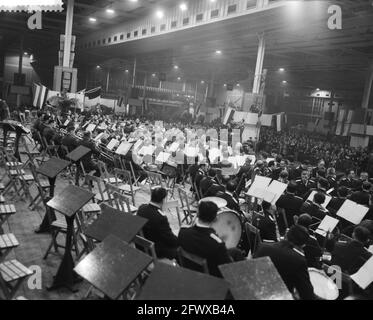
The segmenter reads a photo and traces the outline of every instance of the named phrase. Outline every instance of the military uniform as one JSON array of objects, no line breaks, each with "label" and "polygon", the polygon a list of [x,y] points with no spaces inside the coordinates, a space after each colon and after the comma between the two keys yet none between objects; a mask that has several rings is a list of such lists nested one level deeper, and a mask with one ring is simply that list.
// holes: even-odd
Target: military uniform
[{"label": "military uniform", "polygon": [[315,182],[313,180],[309,180],[305,181],[301,179],[297,179],[299,180],[296,180],[296,195],[303,198],[309,191],[311,189],[315,188],[316,186]]}]

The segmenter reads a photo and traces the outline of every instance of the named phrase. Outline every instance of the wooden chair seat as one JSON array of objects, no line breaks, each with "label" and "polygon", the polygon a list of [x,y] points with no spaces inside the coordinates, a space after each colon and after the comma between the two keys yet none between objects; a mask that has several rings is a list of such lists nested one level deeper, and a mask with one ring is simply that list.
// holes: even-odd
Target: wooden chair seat
[{"label": "wooden chair seat", "polygon": [[82,208],[83,212],[88,213],[92,213],[101,212],[101,207],[96,203],[89,203],[87,204]]},{"label": "wooden chair seat", "polygon": [[32,274],[33,274],[33,272],[22,264],[16,260],[9,260],[11,261],[6,261],[0,264],[0,271],[1,275],[5,282],[12,282],[26,277]]},{"label": "wooden chair seat", "polygon": [[186,206],[180,208],[185,211],[188,210],[189,210],[194,213],[195,212],[197,212],[197,208],[193,207],[189,207],[189,208]]},{"label": "wooden chair seat", "polygon": [[5,199],[3,195],[0,195],[0,203],[4,203],[5,201]]},{"label": "wooden chair seat", "polygon": [[116,183],[119,183],[124,182],[122,180],[114,177],[108,177],[110,178],[105,178],[102,180],[106,183],[110,183],[112,184]]},{"label": "wooden chair seat", "polygon": [[3,191],[5,189],[5,185],[2,183],[0,183],[0,191]]},{"label": "wooden chair seat", "polygon": [[[12,176],[18,176],[18,174],[17,170],[11,169],[13,170],[9,170],[9,174]],[[21,168],[20,173],[23,175],[25,175],[25,171],[22,169]]]},{"label": "wooden chair seat", "polygon": [[131,187],[131,186],[127,184],[124,184],[116,186],[122,191],[126,193],[131,193],[132,191],[135,192],[141,189],[141,188],[136,186],[132,186],[132,190]]},{"label": "wooden chair seat", "polygon": [[0,250],[8,249],[13,248],[19,246],[19,243],[13,233],[8,233],[10,234],[4,234],[0,235]]},{"label": "wooden chair seat", "polygon": [[[129,207],[130,205],[130,212],[132,213],[137,212],[138,208],[137,207],[130,204]],[[128,213],[127,211],[128,211],[126,208],[125,212]]]},{"label": "wooden chair seat", "polygon": [[39,180],[40,185],[42,188],[46,188],[50,187],[50,184],[48,180]]},{"label": "wooden chair seat", "polygon": [[16,209],[14,205],[15,204],[1,204],[0,207],[0,215],[5,215],[14,214],[16,213]]},{"label": "wooden chair seat", "polygon": [[22,177],[24,181],[29,182],[34,181],[34,179],[33,175],[29,174],[23,174]]},{"label": "wooden chair seat", "polygon": [[17,166],[21,166],[24,164],[21,162],[6,162],[6,166],[10,168],[19,167]]},{"label": "wooden chair seat", "polygon": [[104,202],[109,200],[110,198],[107,192],[104,192],[102,195],[99,193],[95,195],[95,199],[100,202]]}]

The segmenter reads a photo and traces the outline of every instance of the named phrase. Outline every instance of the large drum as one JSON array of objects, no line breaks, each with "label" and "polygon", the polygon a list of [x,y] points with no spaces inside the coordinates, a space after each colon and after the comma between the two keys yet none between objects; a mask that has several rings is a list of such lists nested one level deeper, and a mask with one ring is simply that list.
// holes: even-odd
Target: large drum
[{"label": "large drum", "polygon": [[243,232],[243,228],[241,220],[239,214],[234,211],[225,208],[218,212],[217,219],[212,225],[212,227],[216,232],[221,239],[225,242],[227,248],[235,248],[239,245]]},{"label": "large drum", "polygon": [[333,280],[326,275],[323,271],[313,268],[309,268],[308,270],[310,278],[311,283],[313,286],[315,295],[324,300],[335,300],[337,299],[339,295],[339,291],[337,286],[333,281]]}]

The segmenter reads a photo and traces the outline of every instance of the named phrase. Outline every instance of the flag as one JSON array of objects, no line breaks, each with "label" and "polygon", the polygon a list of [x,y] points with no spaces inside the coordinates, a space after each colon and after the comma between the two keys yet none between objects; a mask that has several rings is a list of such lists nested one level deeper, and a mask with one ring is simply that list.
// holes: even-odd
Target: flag
[{"label": "flag", "polygon": [[124,96],[120,96],[118,97],[118,101],[117,105],[120,107],[124,106],[125,104],[125,98]]},{"label": "flag", "polygon": [[76,92],[76,94],[85,94],[86,90],[87,89],[83,89],[83,90]]},{"label": "flag", "polygon": [[85,95],[89,100],[94,99],[100,96],[101,94],[102,87],[101,89],[101,87],[97,87],[97,88],[92,89],[88,91],[85,91]]},{"label": "flag", "polygon": [[41,86],[39,98],[39,102],[38,104],[40,109],[42,109],[42,107],[43,107],[47,97],[48,91],[47,87],[46,87],[42,85]]},{"label": "flag", "polygon": [[40,93],[40,88],[41,88],[38,84],[34,84],[35,86],[35,90],[33,104],[34,107],[37,107],[38,103],[38,101]]}]

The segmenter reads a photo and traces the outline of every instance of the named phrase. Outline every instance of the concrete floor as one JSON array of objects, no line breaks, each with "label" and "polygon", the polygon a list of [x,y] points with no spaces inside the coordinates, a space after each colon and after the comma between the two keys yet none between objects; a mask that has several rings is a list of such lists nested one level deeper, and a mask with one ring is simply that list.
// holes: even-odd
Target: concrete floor
[{"label": "concrete floor", "polygon": [[[16,207],[17,213],[13,215],[3,224],[2,228],[4,233],[14,233],[20,244],[17,248],[13,249],[5,260],[16,259],[27,267],[34,266],[40,267],[42,279],[41,284],[41,289],[35,287],[26,280],[16,293],[15,297],[23,296],[27,299],[34,300],[82,299],[88,289],[89,285],[84,281],[75,286],[79,291],[75,293],[63,288],[48,292],[47,287],[51,285],[62,258],[64,248],[60,249],[60,254],[55,254],[53,250],[45,261],[43,257],[51,240],[50,234],[37,234],[33,231],[37,229],[42,220],[45,210],[41,203],[33,212],[28,206],[31,200],[16,196],[12,201],[11,199],[13,194],[10,191],[5,197],[7,203],[14,203]],[[148,185],[144,185],[136,194],[135,201],[136,206],[149,202],[150,198],[150,191]],[[55,194],[56,194],[70,183],[69,178],[60,174],[57,179]],[[179,228],[176,212],[168,212],[167,215],[174,233],[178,233]],[[62,234],[59,238],[59,243],[64,244],[65,239]],[[4,166],[3,164],[0,170],[1,176],[5,175]],[[34,185],[30,190],[32,194],[36,194],[36,188]],[[4,184],[9,180],[6,176],[2,181]],[[98,298],[94,294],[91,298]],[[189,191],[189,185],[185,188]],[[175,191],[175,197],[177,198]]]}]

